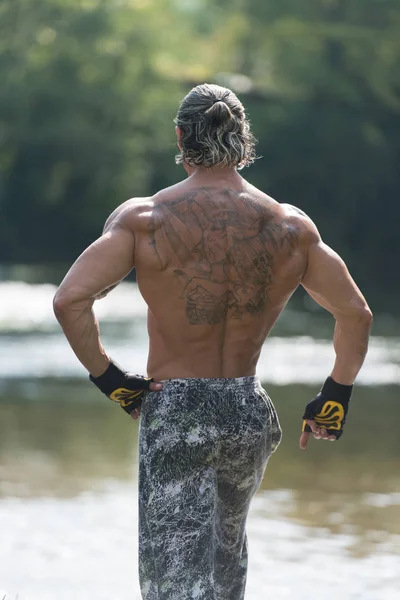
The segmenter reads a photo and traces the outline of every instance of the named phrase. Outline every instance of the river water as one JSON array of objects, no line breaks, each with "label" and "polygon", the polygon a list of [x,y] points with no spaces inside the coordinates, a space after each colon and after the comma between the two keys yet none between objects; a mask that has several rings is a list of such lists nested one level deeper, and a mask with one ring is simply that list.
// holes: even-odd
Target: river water
[{"label": "river water", "polygon": [[[17,600],[93,599],[140,600],[137,578],[137,424],[100,395],[89,381],[61,334],[50,309],[54,286],[0,283],[0,599]],[[246,600],[266,598],[304,600],[316,594],[325,600],[400,600],[400,469],[399,404],[400,338],[372,337],[369,356],[355,388],[345,434],[338,444],[311,441],[306,452],[298,450],[300,416],[306,402],[315,394],[332,365],[333,355],[328,326],[315,325],[315,318],[287,311],[266,343],[259,364],[259,374],[277,408],[283,429],[283,442],[269,464],[260,490],[254,499],[248,521],[250,559]],[[122,284],[107,298],[96,304],[106,348],[124,367],[144,372],[147,352],[145,307],[134,284]]]}]

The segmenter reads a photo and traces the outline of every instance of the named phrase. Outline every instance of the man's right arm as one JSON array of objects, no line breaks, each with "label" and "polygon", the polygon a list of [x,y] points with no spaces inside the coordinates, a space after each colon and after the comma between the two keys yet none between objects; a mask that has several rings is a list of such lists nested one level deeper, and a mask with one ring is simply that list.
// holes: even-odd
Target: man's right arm
[{"label": "man's right arm", "polygon": [[336,359],[331,375],[332,379],[340,384],[352,385],[364,361],[368,347],[368,342],[372,321],[372,314],[364,297],[352,278],[343,260],[328,246],[322,241],[316,228],[313,224],[310,228],[311,242],[309,246],[307,268],[302,280],[302,285],[314,300],[333,315],[336,321],[334,336],[334,347],[336,355]]}]

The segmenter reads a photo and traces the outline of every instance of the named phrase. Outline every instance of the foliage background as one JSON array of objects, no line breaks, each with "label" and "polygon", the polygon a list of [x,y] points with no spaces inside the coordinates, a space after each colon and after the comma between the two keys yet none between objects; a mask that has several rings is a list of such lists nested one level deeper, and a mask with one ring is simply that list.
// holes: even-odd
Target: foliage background
[{"label": "foliage background", "polygon": [[400,4],[396,0],[220,0],[0,0],[0,264],[54,264],[71,262],[100,232],[104,220],[117,204],[132,196],[148,195],[184,176],[174,164],[175,144],[173,121],[179,100],[196,84],[207,80],[234,88],[244,103],[259,141],[258,152],[263,157],[243,175],[279,201],[293,203],[307,212],[316,222],[325,240],[340,253],[375,310],[398,312],[399,205],[400,179]]}]

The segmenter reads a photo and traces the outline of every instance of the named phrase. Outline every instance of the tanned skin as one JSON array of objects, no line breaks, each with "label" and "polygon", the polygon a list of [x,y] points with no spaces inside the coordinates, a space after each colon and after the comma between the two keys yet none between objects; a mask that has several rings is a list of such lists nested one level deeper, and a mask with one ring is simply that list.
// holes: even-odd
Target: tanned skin
[{"label": "tanned skin", "polygon": [[[101,375],[109,365],[109,358],[100,341],[98,325],[92,310],[94,301],[108,294],[135,266],[140,291],[148,306],[148,328],[150,343],[147,374],[156,381],[173,378],[233,378],[254,375],[262,346],[282,310],[297,287],[301,284],[315,300],[335,317],[334,347],[337,357],[330,376],[340,384],[352,384],[362,365],[366,354],[372,316],[367,304],[340,257],[322,241],[315,225],[302,211],[290,205],[280,204],[244,180],[234,168],[193,168],[186,166],[189,177],[184,181],[161,191],[152,197],[131,199],[115,210],[106,222],[103,235],[80,256],[61,283],[54,300],[55,313],[77,357],[94,377]],[[336,439],[312,421],[308,422],[316,439]],[[304,431],[299,445],[305,449],[309,434]],[[162,384],[153,382],[151,390],[161,390]],[[131,416],[138,418],[139,410]]]}]

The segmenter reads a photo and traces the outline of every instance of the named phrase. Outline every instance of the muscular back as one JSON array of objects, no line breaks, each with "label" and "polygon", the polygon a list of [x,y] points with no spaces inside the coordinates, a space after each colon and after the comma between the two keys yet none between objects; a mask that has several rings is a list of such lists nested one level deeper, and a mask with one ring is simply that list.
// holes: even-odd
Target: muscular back
[{"label": "muscular back", "polygon": [[235,172],[225,175],[203,171],[201,175],[192,174],[186,181],[159,193],[152,198],[130,200],[119,207],[107,220],[102,236],[88,247],[74,263],[58,288],[54,301],[55,312],[71,345],[81,362],[94,377],[101,375],[109,365],[109,359],[100,341],[98,327],[92,311],[93,303],[111,291],[136,265],[140,289],[149,307],[148,321],[150,342],[148,374],[157,380],[182,377],[238,377],[254,374],[262,344],[287,301],[300,282],[313,298],[333,315],[336,321],[334,340],[336,359],[332,375],[335,381],[348,386],[353,382],[365,357],[372,315],[364,297],[351,277],[343,260],[323,242],[314,224],[303,212],[288,205],[280,205],[247,183]]},{"label": "muscular back", "polygon": [[283,307],[302,279],[307,265],[307,231],[297,210],[277,203],[240,178],[231,184],[201,186],[189,180],[163,191],[147,201],[133,202],[128,210],[135,237],[135,262],[140,290],[149,307],[148,322],[150,341],[148,373],[156,379],[176,377],[238,377],[254,374],[262,345]]}]

